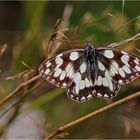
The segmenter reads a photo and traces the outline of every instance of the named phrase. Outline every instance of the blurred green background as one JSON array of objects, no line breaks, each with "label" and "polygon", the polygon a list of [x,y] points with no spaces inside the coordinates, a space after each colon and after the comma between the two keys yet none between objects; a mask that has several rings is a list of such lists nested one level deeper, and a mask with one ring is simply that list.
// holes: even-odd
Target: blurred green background
[{"label": "blurred green background", "polygon": [[[57,19],[63,17],[64,10],[66,6],[70,6],[72,11],[70,17],[67,21],[69,25],[69,30],[65,34],[69,41],[64,39],[61,46],[58,49],[56,53],[73,48],[83,48],[87,46],[85,40],[89,40],[93,39],[95,47],[105,46],[112,43],[121,41],[131,37],[140,31],[140,7],[140,1],[75,1],[71,2],[67,1],[46,1],[36,2],[18,1],[16,2],[0,2],[0,49],[2,49],[3,44],[7,44],[7,48],[0,58],[0,98],[2,99],[5,97],[22,82],[27,78],[16,78],[12,80],[6,80],[6,77],[15,75],[27,69],[21,62],[22,60],[33,69],[37,70],[38,65],[42,62],[44,58],[43,41],[49,40],[50,37]],[[47,82],[47,81],[36,89],[29,92],[29,96],[23,100],[21,107],[28,102],[28,106],[19,113],[34,111],[39,110],[43,113],[40,118],[45,122],[39,125],[38,129],[43,126],[43,134],[38,138],[43,138],[57,128],[104,106],[114,101],[127,96],[135,92],[140,90],[140,78],[130,84],[122,87],[117,97],[116,97],[109,101],[96,98],[84,103],[78,103],[68,99],[65,90],[56,87]],[[140,139],[140,98],[139,98],[99,115],[92,119],[86,121],[68,130],[62,138],[72,139],[81,138],[79,139],[94,138],[135,138]],[[140,53],[135,48],[140,49],[140,41],[138,41],[133,44],[119,47],[121,48],[118,48],[140,56]],[[1,136],[8,128],[9,123],[2,132],[1,130]],[[37,118],[34,122],[38,122]],[[11,104],[10,100],[8,104]],[[14,120],[16,121],[16,115]]]}]

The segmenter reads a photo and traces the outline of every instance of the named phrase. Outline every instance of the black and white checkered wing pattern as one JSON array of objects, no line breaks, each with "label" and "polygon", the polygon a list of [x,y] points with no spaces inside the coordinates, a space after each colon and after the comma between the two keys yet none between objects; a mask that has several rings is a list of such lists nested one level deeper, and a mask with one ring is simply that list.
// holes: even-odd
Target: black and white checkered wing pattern
[{"label": "black and white checkered wing pattern", "polygon": [[70,99],[75,100],[80,102],[85,101],[90,99],[94,96],[93,91],[93,86],[94,86],[92,81],[91,76],[90,70],[87,63],[85,59],[83,59],[83,61],[79,64],[79,68],[78,71],[75,72],[73,80],[69,87],[67,89],[67,94]]},{"label": "black and white checkered wing pattern", "polygon": [[38,70],[40,75],[53,84],[59,87],[60,87],[64,88],[69,86],[73,80],[75,71],[79,68],[79,64],[82,60],[83,58],[84,50],[82,49],[74,49],[76,50],[67,51],[53,57],[45,61],[40,65]]},{"label": "black and white checkered wing pattern", "polygon": [[135,79],[140,75],[140,60],[139,58],[135,56],[119,50],[110,48],[99,48],[98,47],[97,52],[98,73],[94,83],[94,87],[93,90],[94,90],[97,97],[106,98],[110,98],[117,95],[121,85],[123,85],[129,83]]},{"label": "black and white checkered wing pattern", "polygon": [[83,62],[79,65],[79,70],[75,73],[73,81],[67,90],[68,97],[74,100],[76,100],[80,102],[88,100],[95,96],[96,96],[100,98],[104,98],[109,99],[117,95],[121,85],[126,84],[132,81],[140,75],[140,60],[139,58],[135,56],[119,50],[110,48],[98,48],[100,49],[96,49],[95,63],[94,65],[90,64],[88,64],[83,58]]},{"label": "black and white checkered wing pattern", "polygon": [[[95,63],[95,65],[89,64],[85,61],[82,62],[79,67],[79,70],[75,73],[73,81],[69,87],[68,86],[67,91],[68,97],[74,100],[81,102],[86,101],[94,97],[104,98],[108,98],[108,99],[116,95],[119,89],[120,89],[120,85],[119,85],[117,80],[116,77],[112,77],[108,67],[103,63],[102,59],[98,59],[98,57],[97,56]],[[110,64],[111,63],[105,62],[106,64]],[[104,56],[99,56],[102,57],[104,60]],[[94,68],[91,68],[92,67]]]},{"label": "black and white checkered wing pattern", "polygon": [[139,76],[140,76],[140,59],[137,57],[128,53],[112,48],[96,48],[98,49],[92,48],[92,44],[89,44],[85,50],[83,49],[76,49],[69,51],[64,52],[58,55],[43,62],[39,67],[39,71],[40,75],[47,79],[50,82],[58,87],[67,88],[67,93],[68,97],[72,99],[80,102],[88,100],[94,97],[104,98],[109,99],[117,95],[121,85],[123,85],[129,83],[135,79]]},{"label": "black and white checkered wing pattern", "polygon": [[106,59],[106,64],[108,64],[108,66],[109,72],[113,79],[114,79],[121,85],[123,85],[129,83],[135,79],[139,76],[140,76],[140,58],[137,57],[137,56],[130,54],[126,52],[115,49],[109,48],[111,49],[107,48],[101,48],[97,49],[98,51],[98,53],[102,54],[105,58],[103,59]]}]

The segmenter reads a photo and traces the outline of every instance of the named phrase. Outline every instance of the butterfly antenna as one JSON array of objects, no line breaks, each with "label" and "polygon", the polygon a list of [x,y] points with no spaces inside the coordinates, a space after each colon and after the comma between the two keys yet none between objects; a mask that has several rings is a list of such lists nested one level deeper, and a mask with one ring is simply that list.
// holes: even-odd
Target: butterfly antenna
[{"label": "butterfly antenna", "polygon": [[95,39],[92,37],[93,38],[89,41],[85,39],[83,40],[88,44],[89,43],[93,44],[91,43],[94,43]]},{"label": "butterfly antenna", "polygon": [[92,44],[94,42],[94,38],[92,38],[90,42]]},{"label": "butterfly antenna", "polygon": [[83,40],[87,43],[89,43],[89,41],[85,39]]}]

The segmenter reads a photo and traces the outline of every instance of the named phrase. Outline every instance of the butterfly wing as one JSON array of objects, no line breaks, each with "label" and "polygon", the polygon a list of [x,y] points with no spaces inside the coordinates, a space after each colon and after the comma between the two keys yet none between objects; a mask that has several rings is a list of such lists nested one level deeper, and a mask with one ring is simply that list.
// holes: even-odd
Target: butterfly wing
[{"label": "butterfly wing", "polygon": [[140,59],[137,57],[131,54],[111,48],[98,48],[96,52],[98,64],[98,69],[99,67],[98,74],[98,78],[96,78],[94,84],[94,88],[92,88],[96,91],[96,95],[99,97],[104,98],[110,98],[117,95],[118,92],[120,88],[120,85],[123,85],[129,83],[135,79],[139,76],[140,76]]},{"label": "butterfly wing", "polygon": [[67,51],[53,57],[45,61],[40,65],[38,70],[40,75],[46,79],[53,84],[59,87],[65,88],[65,87],[69,86],[73,79],[75,71],[77,71],[79,64],[83,58],[84,50],[82,49],[76,49],[68,51]]},{"label": "butterfly wing", "polygon": [[117,80],[119,84],[122,85],[129,83],[135,79],[139,76],[140,76],[140,58],[137,57],[137,56],[130,54],[126,52],[111,48],[98,48],[97,51],[98,49],[98,54],[104,56],[104,59],[107,61],[108,67],[109,72],[112,77]]},{"label": "butterfly wing", "polygon": [[109,73],[109,71],[105,65],[96,57],[95,64],[87,63],[87,61],[83,61],[79,68],[79,70],[75,73],[73,82],[72,82],[70,86],[68,87],[67,92],[68,97],[74,100],[81,102],[86,101],[96,96],[100,98],[111,98],[111,97],[116,95],[116,94],[120,88],[120,86],[117,81],[117,79],[114,79]]},{"label": "butterfly wing", "polygon": [[73,82],[71,84],[68,88],[67,91],[68,97],[72,99],[80,102],[88,100],[95,96],[99,97],[100,98],[104,98],[109,99],[117,95],[121,85],[126,84],[132,81],[140,75],[140,60],[139,58],[135,56],[119,50],[110,48],[97,48],[99,49],[96,49],[95,61],[95,65],[86,63],[86,61],[83,61],[80,67],[81,68],[83,64],[86,64],[86,70],[82,73],[80,68],[76,73],[75,73]]},{"label": "butterfly wing", "polygon": [[92,90],[93,86],[93,85],[90,73],[90,68],[89,70],[90,65],[88,65],[87,61],[86,63],[85,55],[84,58],[81,60],[83,60],[79,65],[79,69],[75,72],[73,80],[69,87],[67,89],[67,94],[70,99],[75,100],[80,102],[88,100],[92,98],[93,96]]},{"label": "butterfly wing", "polygon": [[87,56],[86,50],[81,49],[77,49],[69,51],[67,51],[45,61],[39,66],[39,71],[40,75],[47,79],[50,82],[55,85],[59,87],[67,88],[67,93],[68,97],[72,99],[80,102],[88,100],[95,96],[102,98],[106,98],[108,99],[116,95],[120,89],[120,85],[126,84],[132,81],[140,75],[140,60],[139,58],[135,56],[119,50],[112,48],[99,48],[95,50],[95,57],[94,55],[95,60],[94,63],[89,63]]}]

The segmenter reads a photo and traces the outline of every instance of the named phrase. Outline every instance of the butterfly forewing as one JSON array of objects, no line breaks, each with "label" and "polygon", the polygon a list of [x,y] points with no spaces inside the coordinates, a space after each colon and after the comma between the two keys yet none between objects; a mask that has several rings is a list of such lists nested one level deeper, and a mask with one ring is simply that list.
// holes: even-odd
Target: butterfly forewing
[{"label": "butterfly forewing", "polygon": [[50,82],[55,85],[59,87],[65,87],[69,86],[73,79],[75,71],[79,68],[79,64],[83,58],[84,50],[82,49],[76,49],[72,51],[67,51],[58,55],[43,62],[39,67],[39,71],[40,75],[47,79]]},{"label": "butterfly forewing", "polygon": [[131,54],[125,53],[127,52],[116,50],[118,49],[108,48],[101,48],[97,49],[99,53],[100,53],[107,58],[106,61],[108,63],[109,71],[110,75],[121,85],[129,83],[135,79],[140,75],[140,59],[137,57]]}]

